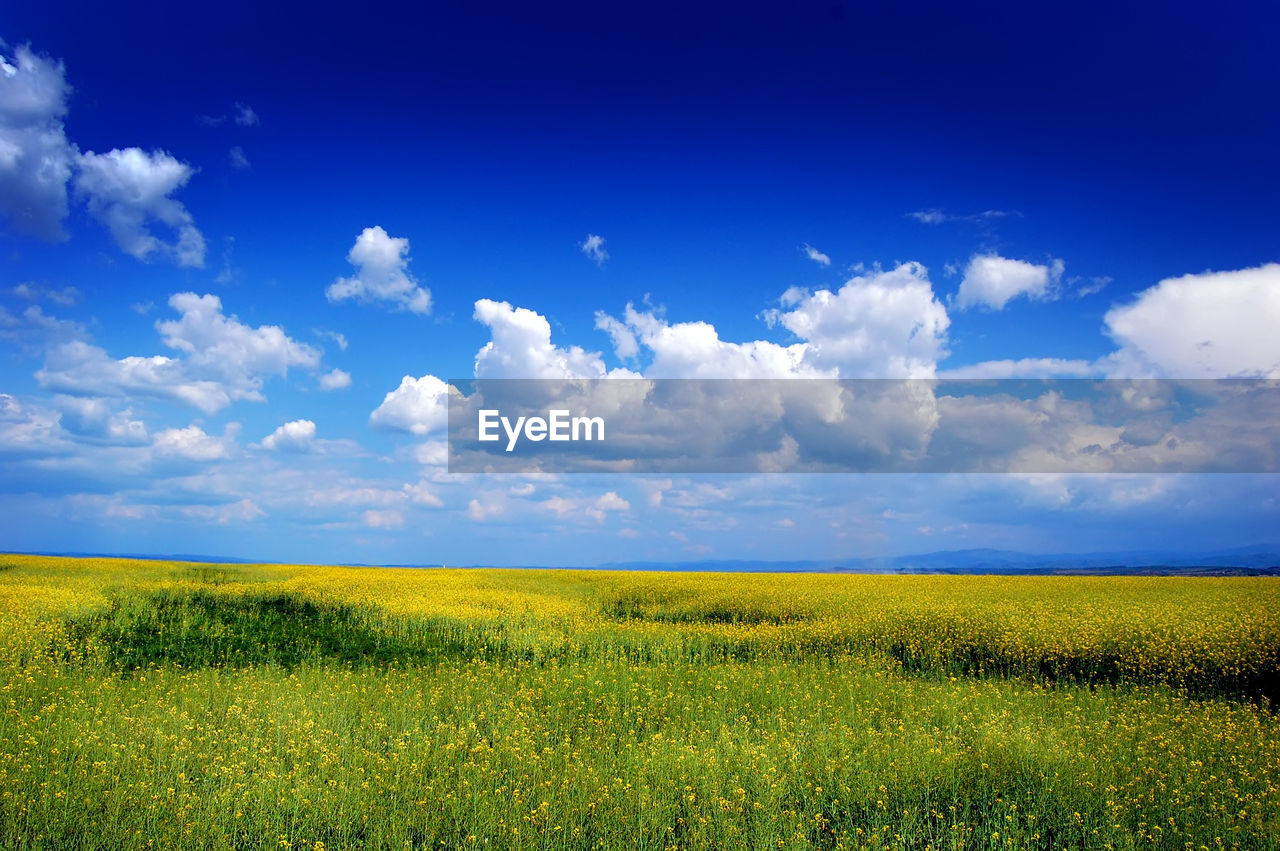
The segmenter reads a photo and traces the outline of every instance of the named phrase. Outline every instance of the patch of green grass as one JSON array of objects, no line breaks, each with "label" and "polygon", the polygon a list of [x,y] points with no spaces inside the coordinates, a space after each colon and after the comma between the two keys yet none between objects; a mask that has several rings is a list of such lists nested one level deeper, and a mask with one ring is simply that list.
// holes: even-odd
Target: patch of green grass
[{"label": "patch of green grass", "polygon": [[425,623],[417,628],[397,628],[382,621],[377,615],[346,604],[317,602],[287,593],[224,594],[205,590],[170,590],[113,599],[109,608],[69,621],[69,630],[82,646],[94,648],[110,666],[128,671],[171,664],[187,668],[269,665],[292,668],[304,663],[334,662],[345,665],[427,664],[445,656],[468,655],[469,649],[463,641]]}]

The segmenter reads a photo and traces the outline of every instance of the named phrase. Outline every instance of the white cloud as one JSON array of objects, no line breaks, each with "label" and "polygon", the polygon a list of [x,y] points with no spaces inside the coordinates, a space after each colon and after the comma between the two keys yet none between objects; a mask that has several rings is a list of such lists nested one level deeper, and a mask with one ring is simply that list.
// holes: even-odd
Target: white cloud
[{"label": "white cloud", "polygon": [[59,424],[65,430],[81,439],[117,445],[143,445],[151,442],[146,427],[141,420],[133,419],[132,410],[114,411],[106,400],[67,396],[56,396],[53,403],[60,411]]},{"label": "white cloud", "polygon": [[471,499],[468,505],[467,516],[471,519],[479,522],[500,516],[505,513],[506,507],[504,500],[498,500],[482,502],[478,499]]},{"label": "white cloud", "polygon": [[182,315],[176,320],[163,320],[155,323],[166,345],[183,353],[181,359],[164,356],[112,358],[101,348],[76,339],[48,351],[44,367],[35,374],[42,387],[73,395],[94,397],[138,395],[182,401],[210,414],[237,400],[263,401],[263,375],[285,375],[290,367],[315,368],[319,363],[319,350],[288,337],[279,326],[251,327],[223,314],[221,301],[217,296],[180,293],[170,297],[169,305]]},{"label": "white cloud", "polygon": [[404,526],[404,517],[401,512],[393,510],[366,510],[363,514],[363,520],[366,525],[372,528],[389,529],[397,529]]},{"label": "white cloud", "polygon": [[598,498],[594,504],[594,508],[603,511],[629,511],[631,506],[628,501],[621,497],[614,491],[609,491]]},{"label": "white cloud", "polygon": [[396,389],[387,393],[382,403],[370,415],[371,426],[403,430],[421,436],[442,429],[447,425],[449,385],[433,375],[424,375],[418,379],[406,374]]},{"label": "white cloud", "polygon": [[586,500],[567,497],[557,495],[542,501],[540,505],[560,518],[584,518],[600,523],[604,522],[609,512],[625,512],[630,510],[630,503],[612,490],[593,500]]},{"label": "white cloud", "polygon": [[652,362],[646,371],[646,376],[665,378],[764,378],[815,374],[803,365],[805,344],[785,346],[765,341],[734,343],[721,340],[714,326],[702,321],[669,323],[654,312],[638,312],[629,303],[625,308],[623,321],[641,344],[653,354]]},{"label": "white cloud", "polygon": [[105,350],[82,341],[72,341],[55,347],[48,352],[44,366],[35,375],[41,387],[58,392],[91,397],[114,396],[138,396],[172,399],[188,404],[208,414],[214,413],[233,401],[227,389],[218,381],[190,378],[181,360],[164,356],[111,358]]},{"label": "white cloud", "polygon": [[1138,294],[1131,304],[1114,307],[1104,316],[1108,333],[1121,347],[1106,362],[1111,375],[1130,377],[1211,378],[1238,377],[1280,377],[1280,274],[1280,264],[1274,263],[1244,270],[1193,274],[1163,280]]},{"label": "white cloud", "polygon": [[392,238],[380,225],[362,230],[346,259],[357,269],[356,276],[339,278],[326,289],[326,296],[332,303],[352,298],[362,303],[388,302],[399,309],[425,315],[431,312],[432,303],[430,292],[417,285],[416,281],[409,273],[409,240],[405,238]]},{"label": "white cloud", "polygon": [[16,317],[0,305],[0,340],[15,343],[25,351],[35,355],[44,347],[68,340],[81,340],[86,338],[87,332],[81,323],[62,319],[44,312],[40,304],[30,304]]},{"label": "white cloud", "polygon": [[425,481],[421,481],[416,484],[403,484],[403,492],[406,498],[413,504],[439,508],[444,506],[444,502],[431,488]]},{"label": "white cloud", "polygon": [[234,106],[235,110],[234,122],[238,125],[244,127],[255,126],[260,123],[259,117],[251,107],[241,102],[236,102]]},{"label": "white cloud", "polygon": [[930,224],[940,224],[948,221],[950,218],[944,211],[934,208],[915,211],[907,215],[921,223]]},{"label": "white cloud", "polygon": [[157,321],[156,326],[165,344],[186,354],[186,362],[204,374],[216,376],[231,388],[232,397],[262,400],[260,375],[285,375],[291,366],[313,368],[319,365],[320,353],[315,347],[289,338],[279,326],[265,325],[255,328],[240,322],[237,317],[223,315],[220,297],[186,292],[171,296],[168,304],[182,315],[178,320]]},{"label": "white cloud", "polygon": [[1059,378],[1070,377],[1088,377],[1100,374],[1098,364],[1092,361],[1054,358],[1024,358],[1016,360],[1008,359],[982,362],[968,366],[947,369],[940,372],[938,377],[951,379]]},{"label": "white cloud", "polygon": [[545,317],[531,310],[487,299],[475,301],[474,318],[489,327],[492,339],[476,354],[475,375],[482,378],[604,378],[607,372],[599,352],[589,352],[577,346],[563,348],[552,345],[550,324]]},{"label": "white cloud", "polygon": [[[0,393],[0,455],[11,461],[14,456],[45,456],[65,452],[68,448],[64,436],[59,429],[59,417],[56,412],[39,405],[25,404],[12,395]],[[12,475],[12,468],[6,470],[8,475]]]},{"label": "white cloud", "polygon": [[[163,151],[148,153],[137,147],[114,149],[104,154],[89,152],[81,156],[75,183],[76,191],[86,200],[90,213],[106,226],[121,249],[140,260],[146,260],[156,253],[172,256],[180,266],[200,267],[204,265],[205,243],[190,214],[182,204],[170,196],[188,182],[195,170]],[[152,219],[175,231],[176,240],[168,244],[152,234],[147,227]]]},{"label": "white cloud", "polygon": [[445,467],[448,462],[448,441],[437,439],[426,441],[413,447],[410,454],[415,462],[427,467]]},{"label": "white cloud", "polygon": [[957,307],[964,309],[977,305],[983,305],[993,310],[1002,310],[1011,299],[1024,295],[1030,299],[1044,299],[1052,297],[1065,268],[1062,260],[1055,260],[1049,265],[1038,265],[994,255],[980,255],[972,258],[967,267],[956,298]]},{"label": "white cloud", "polygon": [[352,382],[350,374],[343,370],[335,368],[329,372],[322,374],[317,381],[321,390],[329,391],[344,389],[350,387]]},{"label": "white cloud", "polygon": [[15,297],[28,301],[38,301],[44,299],[65,307],[73,307],[79,300],[82,294],[75,286],[69,286],[58,289],[43,287],[30,282],[25,282],[13,287],[11,291]]},{"label": "white cloud", "polygon": [[589,234],[579,246],[582,253],[594,262],[601,267],[608,260],[610,255],[605,248],[605,239],[599,235],[593,234]]},{"label": "white cloud", "polygon": [[199,520],[216,522],[220,525],[249,522],[268,516],[252,499],[244,498],[230,504],[216,506],[204,505],[184,506],[178,510],[185,517]]},{"label": "white cloud", "polygon": [[825,290],[809,293],[792,288],[780,299],[784,309],[766,312],[766,320],[781,325],[806,342],[801,355],[802,364],[813,372],[847,377],[908,378],[932,377],[937,361],[944,356],[949,319],[945,307],[936,299],[926,269],[918,263],[906,263],[888,271],[877,270],[850,279],[836,292]]},{"label": "white cloud", "polygon": [[602,311],[597,311],[595,315],[595,327],[606,332],[610,337],[613,343],[615,353],[619,358],[627,360],[637,357],[639,351],[638,343],[634,334],[626,324],[607,314]]},{"label": "white cloud", "polygon": [[156,434],[152,445],[158,455],[177,456],[188,460],[205,462],[225,458],[228,453],[225,442],[204,432],[199,426],[193,425],[180,429],[166,429]]},{"label": "white cloud", "polygon": [[823,266],[829,266],[831,262],[830,257],[807,243],[805,243],[802,248],[808,258],[813,261]]},{"label": "white cloud", "polygon": [[62,63],[34,54],[27,46],[19,46],[11,60],[0,53],[0,213],[18,230],[50,241],[65,238],[62,223],[68,213],[67,184],[74,169],[77,152],[65,135],[63,124],[70,90]]},{"label": "white cloud", "polygon": [[978,223],[1008,216],[1021,216],[1019,212],[994,209],[986,210],[978,213],[963,215],[950,214],[941,209],[935,208],[927,208],[906,214],[920,223],[933,225],[959,221],[964,222]]},{"label": "white cloud", "polygon": [[325,508],[337,506],[341,507],[356,506],[389,506],[402,505],[407,498],[405,492],[400,490],[371,486],[360,480],[348,480],[339,484],[322,488],[313,486],[306,489],[304,501],[307,506]]},{"label": "white cloud", "polygon": [[282,425],[262,440],[262,448],[274,451],[293,452],[310,452],[315,446],[316,427],[314,422],[310,420],[295,420]]},{"label": "white cloud", "polygon": [[348,347],[349,343],[345,335],[339,332],[326,330],[316,330],[315,332],[318,336],[332,340],[341,350],[345,351]]},{"label": "white cloud", "polygon": [[[938,360],[945,356],[946,333],[950,322],[945,307],[936,298],[924,266],[910,262],[888,271],[877,269],[850,279],[838,291],[789,289],[780,300],[783,308],[765,311],[764,318],[770,326],[781,325],[801,340],[789,345],[760,340],[740,343],[722,340],[713,324],[701,321],[670,323],[656,311],[640,312],[628,303],[621,320],[598,312],[595,326],[610,333],[619,356],[634,356],[642,346],[653,354],[645,376],[665,378],[932,377]],[[536,327],[538,345],[549,345],[549,328],[544,321]],[[527,351],[515,363],[543,362],[547,359]],[[524,318],[533,337],[536,313]],[[591,378],[603,373],[602,363],[596,373],[578,372]],[[553,369],[546,377],[557,377]]]},{"label": "white cloud", "polygon": [[228,161],[232,168],[239,170],[248,169],[251,164],[246,154],[241,146],[233,146],[228,151]]}]

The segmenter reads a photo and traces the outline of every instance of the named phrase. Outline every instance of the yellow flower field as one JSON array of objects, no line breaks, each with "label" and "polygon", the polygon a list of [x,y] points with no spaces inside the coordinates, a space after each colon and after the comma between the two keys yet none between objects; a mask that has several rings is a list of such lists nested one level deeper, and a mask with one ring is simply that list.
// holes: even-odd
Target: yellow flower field
[{"label": "yellow flower field", "polygon": [[1268,579],[644,574],[568,571],[435,570],[196,564],[0,556],[0,847],[11,848],[1056,848],[1280,848],[1280,725],[1272,709],[1280,679],[1280,583]]}]

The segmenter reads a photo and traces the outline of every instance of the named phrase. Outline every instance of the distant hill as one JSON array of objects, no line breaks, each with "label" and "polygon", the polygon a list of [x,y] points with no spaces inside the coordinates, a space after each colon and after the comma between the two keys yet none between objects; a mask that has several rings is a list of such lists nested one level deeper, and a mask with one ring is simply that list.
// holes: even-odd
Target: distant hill
[{"label": "distant hill", "polygon": [[752,572],[891,573],[895,574],[932,573],[963,574],[1073,574],[1077,575],[1154,574],[1209,575],[1280,574],[1280,547],[1258,545],[1203,552],[1183,552],[1164,550],[1143,550],[1063,554],[1035,554],[1016,551],[991,549],[952,550],[902,556],[790,561],[712,560],[681,562],[620,562],[599,565],[601,569]]}]

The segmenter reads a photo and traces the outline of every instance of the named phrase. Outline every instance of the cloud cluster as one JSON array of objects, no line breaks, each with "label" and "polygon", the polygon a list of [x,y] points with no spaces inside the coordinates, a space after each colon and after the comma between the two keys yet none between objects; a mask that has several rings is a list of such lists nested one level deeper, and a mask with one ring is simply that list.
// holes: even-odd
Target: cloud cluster
[{"label": "cloud cluster", "polygon": [[[0,212],[16,229],[50,241],[66,237],[62,225],[69,212],[68,188],[70,184],[93,216],[105,225],[121,249],[142,261],[163,254],[183,266],[204,266],[205,241],[186,208],[171,196],[188,182],[195,170],[163,151],[146,152],[135,147],[83,154],[66,136],[64,125],[70,91],[62,63],[35,54],[28,46],[18,47],[12,60],[0,55]],[[173,240],[165,241],[150,231],[154,221],[173,230]]]},{"label": "cloud cluster", "polygon": [[1240,270],[1193,274],[1163,280],[1136,295],[1130,303],[1112,307],[1104,317],[1105,332],[1118,346],[1113,352],[1095,359],[1032,358],[990,361],[944,371],[948,378],[1073,377],[1145,378],[1280,378],[1280,338],[1272,330],[1280,325],[1280,264],[1273,263]]},{"label": "cloud cluster", "polygon": [[101,348],[79,339],[52,347],[36,377],[42,388],[66,394],[89,397],[122,397],[139,396],[180,401],[207,413],[214,413],[236,400],[264,401],[263,386],[265,376],[284,376],[292,367],[316,368],[321,357],[318,349],[290,338],[278,325],[253,327],[223,313],[219,297],[188,292],[172,295],[168,304],[181,315],[176,320],[160,320],[155,325],[166,345],[182,353],[180,357],[163,356],[112,358]]},{"label": "cloud cluster", "polygon": [[475,302],[474,318],[489,328],[491,340],[478,351],[475,360],[475,376],[487,378],[539,378],[604,377],[608,372],[599,353],[587,351],[578,346],[560,347],[551,342],[551,328],[548,319],[532,310],[513,306],[508,302],[481,299]]}]

